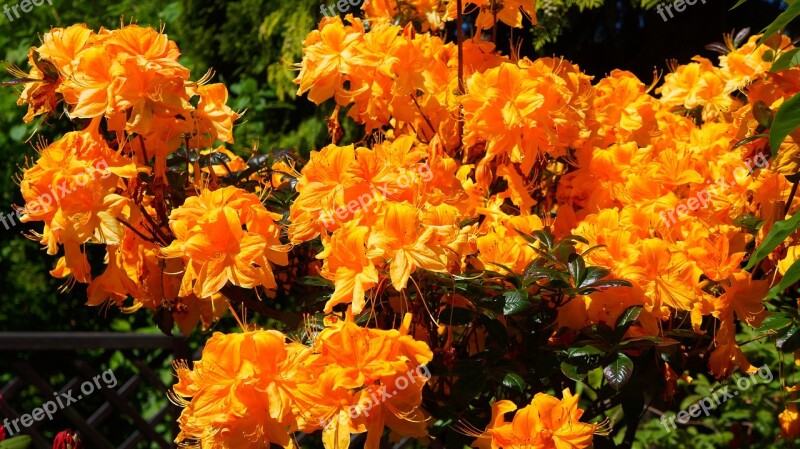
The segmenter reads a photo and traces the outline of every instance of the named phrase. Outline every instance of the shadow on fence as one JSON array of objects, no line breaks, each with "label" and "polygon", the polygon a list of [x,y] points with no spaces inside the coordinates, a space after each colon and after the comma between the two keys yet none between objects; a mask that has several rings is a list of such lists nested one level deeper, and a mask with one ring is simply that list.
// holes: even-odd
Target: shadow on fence
[{"label": "shadow on fence", "polygon": [[[183,338],[149,334],[92,333],[0,333],[0,381],[9,379],[7,383],[0,382],[0,418],[18,423],[19,433],[29,435],[33,440],[33,448],[49,449],[52,445],[52,435],[67,428],[79,431],[87,448],[109,449],[156,448],[175,448],[172,440],[177,433],[176,419],[181,409],[164,400],[169,385],[162,380],[164,369],[175,359],[192,359],[187,342]],[[36,408],[43,409],[49,401],[58,410],[43,417],[41,412],[34,414]],[[142,409],[148,398],[157,397],[146,417]],[[6,432],[16,430],[7,423]],[[115,365],[114,371],[100,368]],[[111,376],[114,380],[113,388],[109,385]]]}]

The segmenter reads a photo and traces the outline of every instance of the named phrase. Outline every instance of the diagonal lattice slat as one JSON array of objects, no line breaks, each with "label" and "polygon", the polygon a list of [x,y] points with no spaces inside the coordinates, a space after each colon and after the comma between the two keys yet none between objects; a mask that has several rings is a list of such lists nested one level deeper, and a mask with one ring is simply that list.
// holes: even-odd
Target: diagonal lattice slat
[{"label": "diagonal lattice slat", "polygon": [[53,434],[68,427],[79,430],[87,446],[102,449],[174,448],[173,435],[165,435],[164,428],[171,429],[174,435],[177,428],[175,420],[181,410],[170,403],[150,411],[148,419],[144,416],[139,404],[143,395],[162,395],[170,387],[165,385],[158,373],[174,359],[187,359],[191,356],[185,339],[160,335],[107,333],[27,333],[0,333],[0,374],[11,374],[5,376],[6,384],[0,383],[0,425],[3,419],[18,419],[62,393],[73,392],[78,398],[81,386],[101,376],[101,366],[109,366],[112,359],[117,366],[125,366],[115,376],[116,384],[114,388],[98,388],[78,403],[58,410],[51,423],[46,419],[34,423],[19,432],[33,437],[33,448],[50,449]]}]

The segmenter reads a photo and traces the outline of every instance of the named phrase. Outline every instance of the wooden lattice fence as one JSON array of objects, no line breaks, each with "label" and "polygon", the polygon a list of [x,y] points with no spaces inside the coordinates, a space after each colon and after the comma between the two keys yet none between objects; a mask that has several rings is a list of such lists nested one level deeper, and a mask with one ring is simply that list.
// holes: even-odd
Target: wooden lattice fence
[{"label": "wooden lattice fence", "polygon": [[[67,333],[0,333],[0,373],[8,382],[0,384],[0,419],[18,420],[21,434],[32,436],[34,448],[48,449],[53,445],[47,436],[69,427],[81,433],[86,448],[109,449],[158,448],[174,448],[175,420],[180,411],[177,407],[160,399],[165,398],[168,385],[163,381],[161,372],[174,358],[191,359],[186,339],[146,334],[96,333],[71,332]],[[59,405],[58,410],[22,430],[22,417],[33,412],[29,407],[44,408],[46,403],[55,399]],[[145,417],[142,410],[142,395],[158,398],[163,405],[151,406],[151,416]],[[104,371],[101,367],[108,367],[113,357],[118,368],[113,371]],[[115,386],[109,388],[113,376]]]}]

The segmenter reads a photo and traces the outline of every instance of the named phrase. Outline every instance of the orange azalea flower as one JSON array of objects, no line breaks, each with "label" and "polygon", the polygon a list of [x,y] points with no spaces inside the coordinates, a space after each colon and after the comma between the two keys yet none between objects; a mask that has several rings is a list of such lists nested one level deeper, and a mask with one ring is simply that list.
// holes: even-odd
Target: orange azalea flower
[{"label": "orange azalea flower", "polygon": [[58,272],[64,275],[71,274],[82,282],[89,282],[90,276],[85,255],[80,249],[80,245],[90,242],[118,245],[123,238],[124,230],[118,219],[128,216],[130,212],[127,198],[116,193],[121,176],[127,179],[136,175],[137,167],[128,159],[110,149],[92,124],[84,131],[67,133],[62,139],[40,150],[40,156],[35,165],[25,170],[20,184],[23,197],[26,201],[25,213],[22,218],[22,222],[44,221],[44,229],[38,236],[50,255],[57,254],[59,244],[65,245],[66,257]]},{"label": "orange azalea flower", "polygon": [[784,411],[779,414],[778,417],[781,428],[781,435],[788,440],[792,441],[800,435],[800,413],[798,413],[797,406],[795,403],[788,403]]},{"label": "orange azalea flower", "polygon": [[769,280],[758,281],[752,280],[748,271],[733,275],[723,286],[726,292],[721,296],[713,301],[714,313],[721,321],[720,327],[715,336],[716,347],[709,360],[709,366],[717,378],[724,378],[731,374],[735,366],[739,367],[743,372],[752,373],[757,369],[751,365],[737,344],[735,337],[736,325],[734,317],[752,326],[759,326],[761,319],[765,316],[762,302],[769,288]]},{"label": "orange azalea flower", "polygon": [[795,399],[798,386],[786,387],[786,391],[791,393],[789,402],[787,401],[784,411],[779,414],[778,418],[781,428],[781,435],[789,441],[795,440],[800,434],[800,413],[798,413],[797,406]]},{"label": "orange azalea flower", "polygon": [[181,432],[176,439],[178,445],[208,449],[258,449],[274,444],[284,447],[293,447],[290,434],[297,430],[296,416],[308,408],[308,404],[297,401],[297,391],[311,386],[307,367],[313,359],[310,348],[296,343],[288,344],[284,335],[276,331],[253,331],[240,334],[216,334],[206,343],[201,360],[194,363],[194,368],[190,369],[186,364],[176,363],[175,367],[179,381],[173,388],[172,400],[185,407],[179,419]]},{"label": "orange azalea flower", "polygon": [[92,47],[82,53],[72,77],[64,82],[60,89],[67,103],[74,106],[70,112],[70,116],[78,118],[91,118],[114,113],[116,105],[117,95],[125,81],[125,73],[123,68],[103,47]]},{"label": "orange azalea flower", "polygon": [[[543,393],[537,393],[532,400],[530,405],[518,410],[513,402],[506,400],[496,401],[492,407],[492,419],[485,431],[478,435],[472,446],[481,449],[509,449],[513,448],[536,449],[583,449],[591,446],[594,433],[597,428],[597,424],[587,424],[579,421],[584,411],[577,407],[579,398],[571,394],[569,389],[564,389],[562,401]],[[513,419],[509,423],[505,418],[505,414],[516,411]]]},{"label": "orange azalea flower", "polygon": [[327,449],[348,449],[351,433],[367,432],[366,449],[378,449],[384,425],[403,436],[421,437],[427,435],[425,417],[420,408],[422,390],[428,378],[418,369],[432,360],[433,354],[426,344],[407,335],[412,316],[407,314],[400,329],[387,331],[360,327],[353,322],[353,315],[348,313],[346,321],[329,320],[330,325],[316,337],[314,348],[319,358],[314,362],[321,368],[314,400],[316,405],[310,413],[313,418],[307,425],[316,426],[318,420],[323,428],[323,439]]},{"label": "orange azalea flower", "polygon": [[418,268],[422,268],[433,271],[446,271],[446,257],[441,247],[430,244],[434,236],[435,228],[422,226],[417,208],[406,203],[393,203],[388,205],[386,212],[376,231],[370,238],[370,244],[379,248],[384,257],[390,261],[390,274],[393,286],[399,290],[404,289],[411,274]]},{"label": "orange azalea flower", "polygon": [[240,287],[251,288],[261,285],[267,288],[275,288],[276,286],[270,263],[286,264],[288,260],[279,240],[280,229],[273,223],[281,216],[267,212],[256,196],[233,187],[228,187],[214,191],[204,189],[199,196],[188,198],[182,206],[174,210],[170,217],[170,227],[177,238],[170,246],[162,250],[162,256],[168,258],[184,258],[186,265],[180,295],[185,296],[192,293],[201,298],[206,298],[219,291],[229,282]]},{"label": "orange azalea flower", "polygon": [[[512,27],[519,28],[523,27],[523,16],[535,26],[537,23],[535,12],[535,0],[506,0],[500,3],[496,3],[491,0],[465,0],[464,5],[465,11],[469,11],[471,5],[475,5],[480,8],[480,12],[476,21],[476,26],[480,29],[487,29],[496,26],[499,21]],[[457,2],[451,1],[452,5]],[[493,5],[496,10],[492,10]]]},{"label": "orange azalea flower", "polygon": [[331,298],[325,305],[325,312],[330,313],[335,305],[343,303],[352,303],[353,313],[360,314],[365,305],[365,293],[379,282],[378,273],[373,263],[367,256],[367,241],[369,228],[362,226],[358,226],[353,222],[349,222],[325,244],[325,250],[316,257],[327,261],[321,274],[334,282],[335,290]]},{"label": "orange azalea flower", "polygon": [[345,26],[339,17],[322,19],[318,30],[312,31],[304,42],[304,62],[301,66],[300,73],[295,81],[299,86],[297,96],[309,91],[309,99],[318,104],[332,97],[341,86],[344,81],[344,74],[350,73],[350,62],[355,54],[357,46],[362,42],[364,31],[360,21],[356,19],[352,21],[350,26]]},{"label": "orange azalea flower", "polygon": [[197,108],[193,114],[196,123],[195,138],[191,142],[192,147],[204,147],[212,145],[217,140],[228,143],[234,143],[233,134],[233,124],[240,116],[227,106],[228,96],[228,90],[223,84],[201,85],[197,90],[200,98]]}]

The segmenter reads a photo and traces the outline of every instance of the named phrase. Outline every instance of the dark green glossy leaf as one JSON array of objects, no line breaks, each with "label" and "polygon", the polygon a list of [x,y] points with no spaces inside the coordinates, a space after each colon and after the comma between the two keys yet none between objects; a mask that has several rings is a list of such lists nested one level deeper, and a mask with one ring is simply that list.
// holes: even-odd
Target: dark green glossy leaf
[{"label": "dark green glossy leaf", "polygon": [[751,136],[750,136],[743,139],[737,142],[731,149],[735,149],[743,145],[745,145],[756,140],[757,140],[769,137],[768,134],[759,134]]},{"label": "dark green glossy leaf", "polygon": [[800,328],[796,323],[792,323],[791,325],[779,332],[776,342],[776,347],[783,352],[788,353],[800,349]]},{"label": "dark green glossy leaf", "polygon": [[609,275],[612,271],[608,269],[603,267],[596,267],[592,266],[587,268],[587,273],[583,283],[580,285],[583,287],[592,287],[595,283]]},{"label": "dark green glossy leaf", "polygon": [[616,325],[617,329],[623,328],[627,330],[630,326],[636,322],[643,309],[641,306],[633,306],[626,309],[620,316],[617,320]]},{"label": "dark green glossy leaf", "polygon": [[632,285],[629,281],[621,280],[607,280],[601,281],[595,283],[590,287],[595,288],[619,287],[632,287]]},{"label": "dark green glossy leaf", "polygon": [[792,217],[786,220],[775,223],[768,234],[762,242],[762,243],[754,252],[744,270],[750,270],[766,257],[797,229],[800,228],[800,213],[796,213]]},{"label": "dark green glossy leaf", "polygon": [[760,45],[775,34],[779,32],[800,14],[800,3],[796,2],[792,2],[785,11],[784,11],[771,23],[767,26],[757,44]]},{"label": "dark green glossy leaf", "polygon": [[778,58],[772,65],[769,72],[776,72],[790,68],[800,64],[800,48],[796,48],[783,52]]},{"label": "dark green glossy leaf", "polygon": [[560,366],[562,373],[567,377],[572,380],[576,381],[580,381],[586,378],[587,374],[583,372],[579,372],[578,368],[574,365],[567,362],[562,362]]},{"label": "dark green glossy leaf", "polygon": [[574,281],[574,285],[578,287],[582,286],[587,274],[586,266],[584,260],[580,255],[574,253],[569,255],[568,260],[568,268],[571,275]]},{"label": "dark green glossy leaf", "polygon": [[799,281],[800,281],[800,259],[794,262],[785,273],[779,284],[772,288],[768,293],[767,298],[772,299],[776,298],[787,289]]},{"label": "dark green glossy leaf", "polygon": [[767,317],[762,321],[761,325],[756,331],[760,333],[771,331],[777,331],[782,329],[793,323],[792,319],[782,314],[774,314]]},{"label": "dark green glossy leaf", "polygon": [[609,383],[614,389],[619,390],[630,378],[632,374],[634,366],[633,362],[627,355],[620,353],[616,355],[616,359],[603,369],[604,376]]},{"label": "dark green glossy leaf", "polygon": [[[779,108],[776,114],[769,132],[769,141],[771,150],[771,154],[773,158],[777,155],[780,146],[784,141],[788,135],[800,126],[800,95],[795,95],[784,102]],[[800,3],[795,3],[796,6],[800,7]]]},{"label": "dark green glossy leaf", "polygon": [[503,295],[505,301],[503,311],[504,315],[513,315],[527,309],[532,305],[528,298],[528,292],[523,289],[507,290]]},{"label": "dark green glossy leaf", "polygon": [[[545,245],[545,248],[549,249],[553,247],[555,243],[553,236],[548,233],[541,230],[531,232],[534,237]],[[520,231],[516,231],[521,233]]]},{"label": "dark green glossy leaf", "polygon": [[654,346],[663,347],[677,345],[681,343],[676,340],[668,338],[652,336],[644,336],[630,339],[624,341],[621,345],[626,347],[635,346],[640,346],[645,347]]},{"label": "dark green glossy leaf", "polygon": [[567,357],[572,358],[580,357],[595,356],[603,355],[606,353],[595,346],[587,345],[588,346],[572,347],[567,349],[566,352]]},{"label": "dark green glossy leaf", "polygon": [[515,373],[511,372],[507,373],[503,379],[502,384],[507,388],[515,390],[519,392],[523,392],[526,386],[526,382],[524,381],[522,377]]}]

